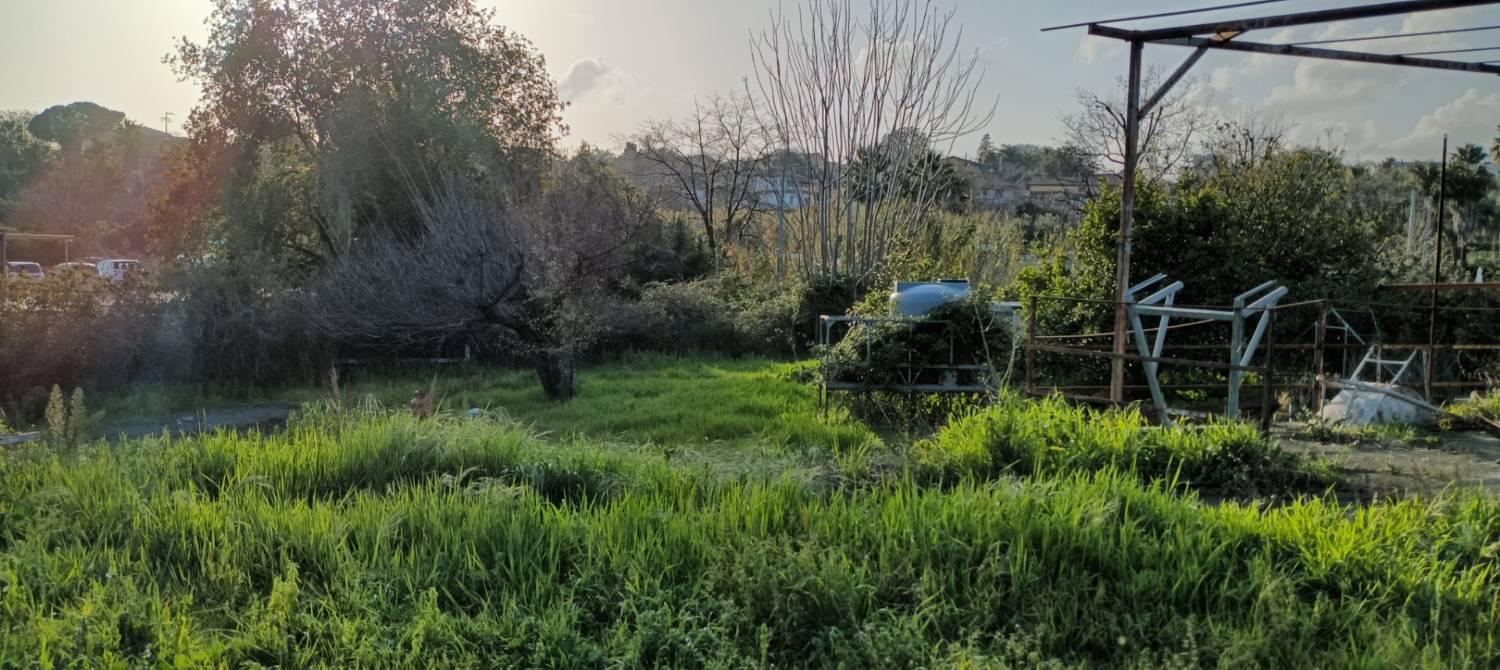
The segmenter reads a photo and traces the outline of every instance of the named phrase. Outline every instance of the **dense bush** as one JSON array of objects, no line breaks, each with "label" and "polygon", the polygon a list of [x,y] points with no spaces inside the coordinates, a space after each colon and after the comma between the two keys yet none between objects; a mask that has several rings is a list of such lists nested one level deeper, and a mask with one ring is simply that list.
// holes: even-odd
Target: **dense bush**
[{"label": "dense bush", "polygon": [[[702,279],[670,283],[658,282],[645,285],[638,302],[617,305],[611,314],[601,315],[609,333],[601,348],[631,348],[672,353],[686,351],[796,358],[806,354],[813,345],[818,314],[843,313],[853,303],[847,288],[835,281],[811,284],[791,278],[778,285],[774,281],[723,271]],[[819,311],[834,306],[835,312]]]},{"label": "dense bush", "polygon": [[1219,423],[1176,430],[1147,429],[1147,423],[1138,411],[1101,411],[1074,406],[1057,397],[1032,402],[1009,394],[1001,396],[994,404],[952,421],[939,435],[919,443],[915,451],[920,464],[942,478],[988,478],[1006,474],[1026,475],[1092,472],[1113,468],[1131,471],[1146,481],[1162,480],[1206,491],[1239,495],[1295,492],[1319,492],[1333,483],[1332,478],[1265,439],[1248,423]]},{"label": "dense bush", "polygon": [[[1188,175],[1173,184],[1141,180],[1137,186],[1132,231],[1132,277],[1139,280],[1161,272],[1188,285],[1177,302],[1204,305],[1228,305],[1236,295],[1271,279],[1289,287],[1291,300],[1367,298],[1391,268],[1379,252],[1378,222],[1360,217],[1352,197],[1353,175],[1336,155],[1317,149],[1276,152],[1259,161],[1232,165],[1204,176]],[[1027,295],[1059,295],[1113,302],[1120,202],[1118,189],[1111,189],[1089,202],[1083,221],[1048,258],[1021,273],[1022,291]],[[1109,330],[1113,312],[1109,305],[1044,301],[1039,307],[1040,331],[1055,334]]]},{"label": "dense bush", "polygon": [[17,279],[0,282],[0,404],[17,424],[30,424],[40,419],[49,388],[56,384],[63,387],[118,388],[138,376],[159,374],[162,357],[171,351],[174,343],[161,341],[164,298],[155,292],[152,284],[141,279],[116,284],[94,276],[65,272],[52,274],[41,280]]},{"label": "dense bush", "polygon": [[897,482],[835,496],[784,480],[726,480],[637,451],[542,443],[503,422],[357,417],[311,420],[275,437],[224,435],[88,449],[69,455],[34,448],[0,455],[0,655],[16,665],[100,665],[408,667],[412,665],[531,667],[1492,667],[1500,657],[1493,635],[1500,606],[1495,547],[1500,511],[1490,499],[1462,496],[1379,504],[1355,511],[1321,498],[1275,507],[1203,504],[1114,474],[1064,474],[1055,478],[964,482],[944,490]]},{"label": "dense bush", "polygon": [[[975,289],[968,297],[942,305],[925,314],[921,320],[905,319],[854,324],[828,353],[824,376],[840,381],[861,383],[873,387],[900,383],[915,370],[928,366],[954,364],[987,366],[995,375],[981,375],[994,385],[1008,369],[1014,344],[1010,314],[993,312],[991,293]],[[896,318],[887,313],[860,313],[868,317]]]}]

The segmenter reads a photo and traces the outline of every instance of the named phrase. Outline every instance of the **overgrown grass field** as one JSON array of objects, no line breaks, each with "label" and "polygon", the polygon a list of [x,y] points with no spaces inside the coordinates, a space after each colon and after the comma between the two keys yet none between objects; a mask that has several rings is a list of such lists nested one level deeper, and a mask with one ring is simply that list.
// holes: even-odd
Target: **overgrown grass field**
[{"label": "overgrown grass field", "polygon": [[[724,447],[787,439],[786,418],[812,406],[790,373],[766,363],[665,362],[660,376],[681,365],[683,387],[701,385],[697,364],[722,365],[728,380],[781,411],[744,423],[699,418],[648,405],[642,411],[678,425],[619,424],[570,406],[467,419],[458,412],[423,422],[371,402],[311,406],[285,431],[67,448],[38,445],[0,458],[0,659],[14,667],[804,667],[887,668],[922,667],[1493,667],[1500,659],[1500,505],[1467,492],[1351,508],[1319,495],[1276,506],[1199,503],[1194,487],[1248,486],[1255,491],[1319,471],[1232,425],[1164,436],[1140,431],[1139,416],[1005,398],[917,444],[900,470],[872,475],[867,464],[875,442],[831,440],[792,467],[714,468],[658,446],[724,425]],[[703,386],[659,402],[706,404]],[[455,408],[514,392],[480,387]],[[411,390],[394,382],[365,387],[400,400]],[[588,376],[580,404],[610,385]],[[844,430],[869,430],[845,417]]]},{"label": "overgrown grass field", "polygon": [[[340,392],[352,402],[371,397],[390,407],[402,407],[417,390],[431,389],[440,409],[459,414],[472,407],[508,415],[554,437],[647,443],[659,446],[697,446],[719,443],[729,446],[776,445],[796,448],[847,449],[880,441],[872,430],[838,411],[819,417],[815,387],[805,382],[813,376],[815,362],[780,363],[767,360],[645,354],[581,371],[578,397],[566,404],[547,399],[531,371],[484,368],[460,368],[427,374],[345,371]],[[219,393],[205,394],[181,387],[146,387],[104,400],[103,409],[107,416],[158,415],[229,403],[310,402],[328,398],[331,388],[303,388],[227,397]]]}]

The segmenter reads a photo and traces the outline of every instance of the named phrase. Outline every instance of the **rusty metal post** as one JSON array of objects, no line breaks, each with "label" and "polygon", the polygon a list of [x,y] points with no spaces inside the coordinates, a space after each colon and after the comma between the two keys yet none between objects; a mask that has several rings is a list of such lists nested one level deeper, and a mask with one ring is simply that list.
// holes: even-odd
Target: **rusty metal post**
[{"label": "rusty metal post", "polygon": [[1125,151],[1122,177],[1115,299],[1115,311],[1113,352],[1115,356],[1111,362],[1110,400],[1118,404],[1124,401],[1124,369],[1127,350],[1127,317],[1125,303],[1125,293],[1130,283],[1131,233],[1135,193],[1135,179],[1139,157],[1138,152],[1141,69],[1143,45],[1142,41],[1131,41],[1125,121]]},{"label": "rusty metal post", "polygon": [[[1444,230],[1444,217],[1446,189],[1447,135],[1443,136],[1438,197],[1438,209],[1435,224],[1436,234],[1433,284],[1442,284],[1441,268],[1442,264],[1442,245]],[[1424,400],[1432,403],[1431,382],[1435,369],[1435,349],[1437,333],[1437,288],[1430,292],[1429,305],[1429,329],[1424,366]]]},{"label": "rusty metal post", "polygon": [[1037,297],[1033,295],[1028,298],[1027,313],[1027,328],[1024,393],[1030,394],[1035,386],[1034,369],[1035,346],[1037,323]]},{"label": "rusty metal post", "polygon": [[1274,416],[1275,399],[1274,394],[1274,370],[1276,309],[1269,309],[1263,317],[1268,319],[1267,327],[1264,337],[1265,357],[1262,369],[1261,429],[1262,435],[1269,435]]},{"label": "rusty metal post", "polygon": [[1315,408],[1320,415],[1324,407],[1326,392],[1326,387],[1324,376],[1326,338],[1328,311],[1328,303],[1325,299],[1319,302],[1319,312],[1318,323],[1315,335],[1314,364],[1315,370],[1315,391],[1316,395]]}]

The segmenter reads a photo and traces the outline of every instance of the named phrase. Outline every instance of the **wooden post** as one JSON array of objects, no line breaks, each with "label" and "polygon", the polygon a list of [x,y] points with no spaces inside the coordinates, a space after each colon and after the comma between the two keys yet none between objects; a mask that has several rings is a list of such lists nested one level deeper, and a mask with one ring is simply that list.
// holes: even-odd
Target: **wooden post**
[{"label": "wooden post", "polygon": [[1122,176],[1115,302],[1115,314],[1113,350],[1115,355],[1111,362],[1110,400],[1118,404],[1124,401],[1124,369],[1127,346],[1127,321],[1125,292],[1130,283],[1131,229],[1133,214],[1138,153],[1141,66],[1143,42],[1135,40],[1130,42],[1130,56],[1128,78],[1128,97],[1126,102],[1124,167]]},{"label": "wooden post", "polygon": [[1326,337],[1328,312],[1328,302],[1324,300],[1319,302],[1319,318],[1315,336],[1314,364],[1315,370],[1315,387],[1316,398],[1314,406],[1316,411],[1321,415],[1325,403],[1326,387],[1324,376]]},{"label": "wooden post", "polygon": [[1263,435],[1269,435],[1275,412],[1274,383],[1274,361],[1276,313],[1275,309],[1269,309],[1262,318],[1268,319],[1267,327],[1262,344],[1265,348],[1264,364],[1261,372],[1262,376],[1262,400],[1261,431]]}]

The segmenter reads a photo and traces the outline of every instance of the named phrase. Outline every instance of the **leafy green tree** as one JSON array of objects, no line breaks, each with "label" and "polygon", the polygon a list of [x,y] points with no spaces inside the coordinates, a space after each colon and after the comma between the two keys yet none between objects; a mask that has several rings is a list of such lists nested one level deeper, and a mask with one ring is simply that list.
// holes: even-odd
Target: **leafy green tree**
[{"label": "leafy green tree", "polygon": [[44,173],[31,180],[15,200],[13,220],[20,228],[51,233],[76,235],[80,238],[72,250],[79,254],[139,254],[144,251],[151,203],[163,178],[162,153],[168,148],[166,135],[123,120],[106,132],[93,136],[81,154],[57,163]]},{"label": "leafy green tree", "polygon": [[1481,204],[1495,188],[1495,177],[1490,173],[1486,164],[1486,152],[1477,144],[1467,144],[1456,148],[1449,157],[1445,183],[1441,184],[1442,168],[1439,164],[1425,163],[1411,166],[1412,181],[1428,199],[1435,204],[1441,190],[1448,212],[1444,219],[1444,234],[1451,244],[1452,256],[1460,267],[1467,267],[1470,236],[1480,227]]},{"label": "leafy green tree", "polygon": [[985,170],[991,173],[996,173],[999,171],[1001,158],[1000,154],[993,142],[990,134],[986,133],[982,137],[980,141],[976,152],[975,159],[981,166]]},{"label": "leafy green tree", "polygon": [[43,140],[31,134],[27,126],[33,115],[22,111],[0,112],[0,224],[10,220],[15,200],[23,187],[44,173],[51,161],[51,147]]},{"label": "leafy green tree", "polygon": [[57,143],[66,158],[81,155],[84,143],[96,136],[116,128],[125,118],[124,113],[109,109],[92,102],[84,101],[49,107],[31,119],[28,125],[30,132],[37,137]]},{"label": "leafy green tree", "polygon": [[[474,0],[215,0],[204,43],[183,41],[169,59],[179,74],[203,86],[203,102],[192,114],[188,127],[196,143],[228,153],[234,169],[218,188],[256,191],[256,179],[269,174],[257,165],[266,160],[300,176],[289,181],[272,171],[288,196],[303,199],[302,230],[289,235],[283,230],[250,237],[281,238],[278,254],[324,258],[346,253],[353,241],[380,230],[413,235],[418,217],[407,194],[409,184],[429,182],[450,167],[460,167],[475,180],[501,178],[498,172],[527,164],[534,175],[561,132],[561,103],[541,57],[524,38],[493,23],[493,12],[481,9]],[[280,227],[284,224],[248,213],[233,225]]]},{"label": "leafy green tree", "polygon": [[901,198],[917,201],[929,201],[951,212],[963,212],[970,201],[971,184],[952,164],[936,151],[924,150],[903,160],[877,148],[862,148],[856,154],[856,158],[849,168],[850,197],[856,201],[876,201],[887,198]]},{"label": "leafy green tree", "polygon": [[[1160,272],[1188,283],[1183,297],[1187,303],[1227,305],[1235,295],[1270,279],[1287,285],[1295,299],[1360,297],[1379,283],[1383,273],[1374,222],[1353,216],[1351,172],[1334,153],[1313,149],[1277,152],[1255,163],[1204,176],[1190,176],[1170,185],[1140,180],[1137,190],[1133,231],[1132,278],[1142,278]],[[1067,247],[1022,273],[1023,293],[1038,295],[1065,295],[1107,301],[1113,300],[1119,205],[1119,190],[1111,188],[1088,204],[1083,221],[1067,238]],[[1079,332],[1107,330],[1113,313],[1106,304],[1053,305],[1042,315],[1050,332]]]}]

